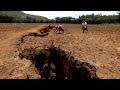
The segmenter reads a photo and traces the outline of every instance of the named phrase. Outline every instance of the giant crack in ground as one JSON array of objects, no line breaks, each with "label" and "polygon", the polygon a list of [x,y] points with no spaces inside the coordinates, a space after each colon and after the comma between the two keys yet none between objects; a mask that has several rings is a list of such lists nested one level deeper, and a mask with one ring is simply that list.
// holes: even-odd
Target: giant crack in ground
[{"label": "giant crack in ground", "polygon": [[[96,70],[95,66],[88,64],[90,63],[85,62],[81,62],[81,60],[74,60],[74,57],[70,54],[72,53],[66,52],[60,48],[56,47],[52,44],[54,43],[53,41],[51,46],[50,46],[46,49],[41,49],[38,47],[34,47],[26,48],[20,51],[19,56],[21,59],[26,58],[26,59],[31,61],[35,67],[39,72],[40,77],[41,75],[41,79],[99,79],[99,78],[96,74]],[[21,38],[21,42],[18,45],[20,46],[21,43],[24,43],[24,37],[29,36],[40,36],[41,39],[41,35],[37,33],[30,33],[26,35],[25,35]],[[52,29],[50,28],[46,31],[44,31],[45,30],[47,29],[43,29],[40,30],[41,31],[43,30],[43,33],[43,34],[49,31],[49,29]],[[47,34],[48,36],[48,33]]]}]

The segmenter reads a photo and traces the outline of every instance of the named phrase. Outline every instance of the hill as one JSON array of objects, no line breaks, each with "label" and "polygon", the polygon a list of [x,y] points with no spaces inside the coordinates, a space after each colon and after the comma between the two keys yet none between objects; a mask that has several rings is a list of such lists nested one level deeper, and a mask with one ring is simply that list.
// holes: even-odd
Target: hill
[{"label": "hill", "polygon": [[41,16],[33,15],[27,14],[21,11],[0,11],[0,15],[3,15],[14,16],[18,18],[23,18],[23,19],[27,17],[27,16],[33,18],[38,19],[36,20],[41,20],[45,21],[50,20],[48,18]]}]

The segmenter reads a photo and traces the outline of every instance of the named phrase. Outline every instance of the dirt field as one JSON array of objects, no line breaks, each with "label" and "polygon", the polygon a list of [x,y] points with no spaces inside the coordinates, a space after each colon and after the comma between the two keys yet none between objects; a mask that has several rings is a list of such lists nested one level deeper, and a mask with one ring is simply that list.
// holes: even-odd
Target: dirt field
[{"label": "dirt field", "polygon": [[34,66],[31,66],[31,61],[24,58],[25,59],[20,59],[18,55],[20,53],[19,49],[22,50],[28,48],[35,47],[39,46],[41,48],[45,48],[51,45],[51,42],[55,42],[53,43],[55,47],[58,47],[67,52],[71,52],[72,56],[74,56],[74,58],[78,60],[85,61],[95,66],[97,70],[96,71],[97,74],[100,79],[120,79],[120,25],[107,24],[99,25],[88,25],[88,33],[82,33],[82,30],[81,25],[77,24],[63,24],[65,30],[64,34],[55,34],[53,31],[54,29],[51,30],[48,35],[44,37],[40,37],[28,36],[24,38],[24,43],[22,43],[18,46],[22,37],[27,34],[31,32],[38,32],[38,30],[48,25],[46,24],[19,24],[14,23],[12,24],[7,24],[1,23],[0,26],[0,79],[26,79],[29,75],[29,78],[40,78],[40,77],[36,72],[35,74]]}]

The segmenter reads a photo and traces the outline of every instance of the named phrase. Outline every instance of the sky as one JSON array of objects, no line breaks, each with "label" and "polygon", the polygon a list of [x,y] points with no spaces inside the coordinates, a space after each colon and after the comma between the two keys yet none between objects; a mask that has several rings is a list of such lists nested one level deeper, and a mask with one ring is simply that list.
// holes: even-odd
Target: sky
[{"label": "sky", "polygon": [[118,11],[21,11],[28,14],[42,16],[46,17],[50,19],[55,19],[55,17],[63,17],[70,16],[74,18],[78,18],[80,16],[84,14],[84,15],[89,14],[93,14],[93,12],[96,16],[96,14],[100,14],[101,13],[103,15],[116,15]]}]

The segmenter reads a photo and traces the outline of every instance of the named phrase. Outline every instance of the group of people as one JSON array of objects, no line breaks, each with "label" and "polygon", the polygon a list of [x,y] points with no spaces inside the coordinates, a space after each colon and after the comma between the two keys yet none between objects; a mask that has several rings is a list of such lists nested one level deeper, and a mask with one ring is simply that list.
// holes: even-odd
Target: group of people
[{"label": "group of people", "polygon": [[[86,30],[88,32],[87,26],[87,22],[84,20],[83,20],[82,24],[83,34]],[[58,30],[60,34],[60,31],[63,31],[64,34],[64,30],[62,25],[61,24],[57,26],[55,26],[55,29],[56,27],[55,32],[58,32]]]}]

